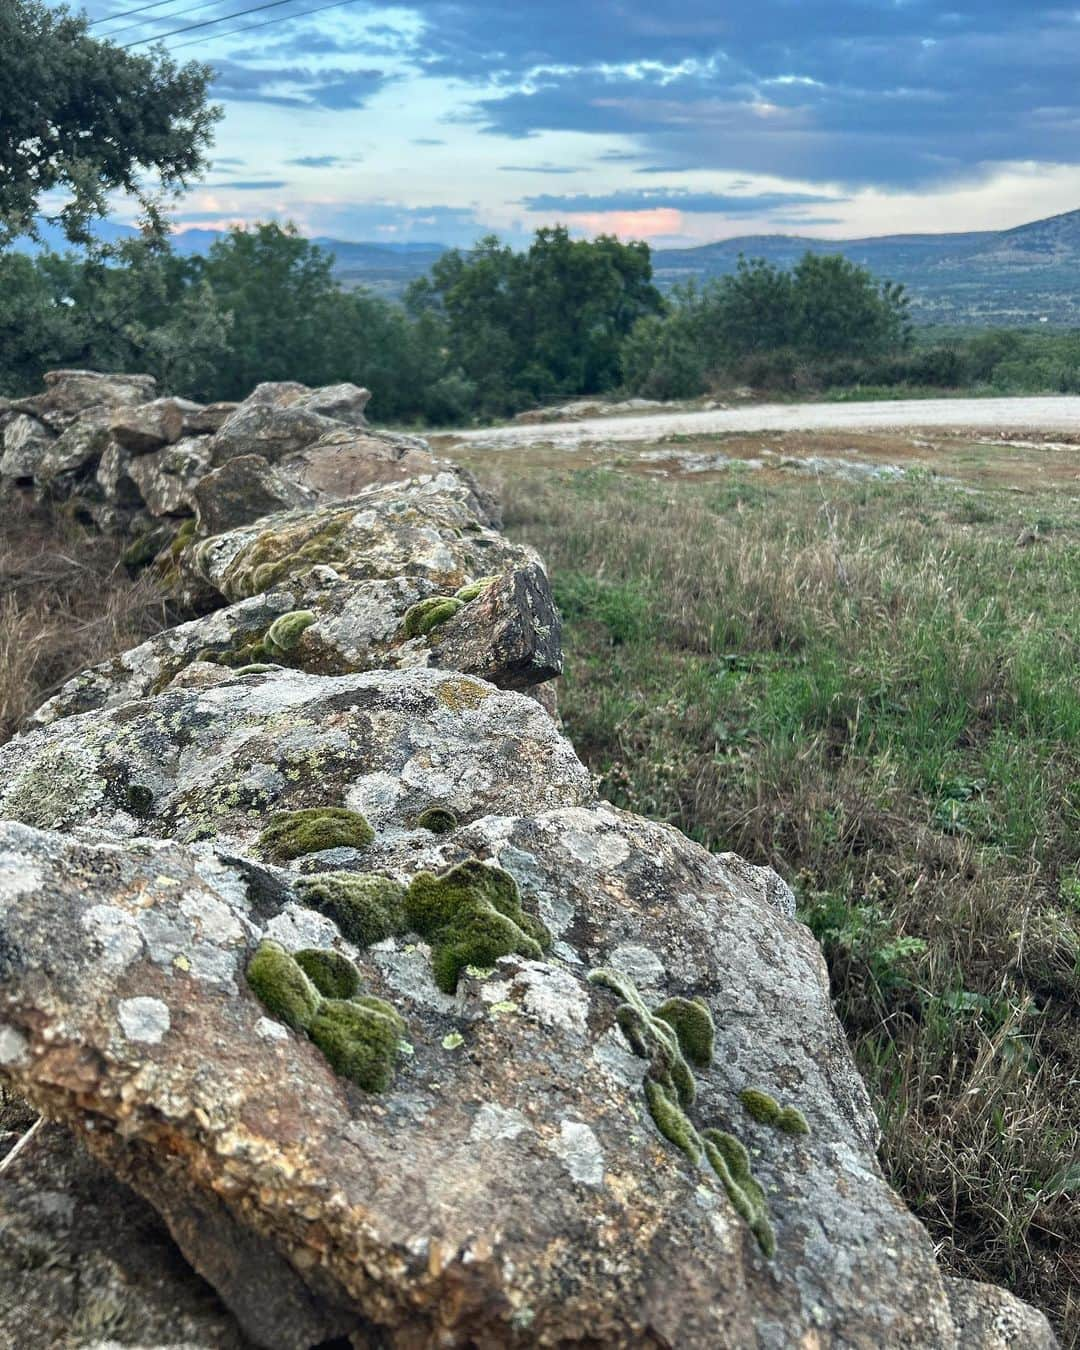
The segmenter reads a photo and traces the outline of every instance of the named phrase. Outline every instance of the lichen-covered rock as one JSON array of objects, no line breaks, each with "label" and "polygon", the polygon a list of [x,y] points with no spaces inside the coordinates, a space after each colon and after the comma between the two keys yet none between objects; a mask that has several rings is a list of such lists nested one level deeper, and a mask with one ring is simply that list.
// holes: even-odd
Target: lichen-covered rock
[{"label": "lichen-covered rock", "polygon": [[330,386],[323,386],[301,394],[291,406],[302,407],[353,427],[366,427],[364,411],[371,397],[370,391],[351,383],[344,382]]},{"label": "lichen-covered rock", "polygon": [[193,541],[181,556],[181,568],[196,581],[212,586],[229,600],[236,600],[304,578],[316,566],[330,567],[339,577],[354,581],[406,576],[423,578],[449,594],[478,577],[537,562],[535,552],[512,543],[480,523],[477,504],[470,490],[455,475],[439,474],[433,478],[373,487],[348,500],[275,515],[211,538]]},{"label": "lichen-covered rock", "polygon": [[[321,674],[429,666],[477,676],[501,688],[531,690],[562,672],[561,627],[544,570],[534,563],[497,578],[430,636],[409,637],[404,618],[416,605],[438,598],[439,592],[423,577],[349,581],[315,568],[303,581],[290,582],[150,637],[141,645],[71,678],[33,717],[34,725],[44,725],[74,714],[150,697],[166,688],[194,664],[217,663],[226,669],[219,677],[199,675],[198,683],[219,683],[232,669],[267,661]],[[272,642],[271,628],[286,615],[309,615],[296,643],[286,652]]]},{"label": "lichen-covered rock", "polygon": [[16,401],[14,406],[39,418],[54,428],[63,428],[91,410],[102,411],[122,406],[133,406],[153,400],[156,388],[154,377],[144,374],[114,374],[85,370],[61,369],[44,372],[43,380],[45,387],[44,393]]},{"label": "lichen-covered rock", "polygon": [[3,429],[3,453],[0,457],[0,477],[10,478],[24,483],[37,477],[41,461],[56,435],[36,418],[19,412],[7,419]]},{"label": "lichen-covered rock", "polygon": [[216,535],[278,512],[312,504],[317,493],[280,472],[261,455],[246,454],[234,457],[218,468],[204,474],[193,486],[192,492],[199,529],[204,535]]},{"label": "lichen-covered rock", "polygon": [[40,457],[35,474],[35,482],[42,486],[57,486],[57,481],[96,464],[111,441],[110,414],[100,411],[82,416],[68,425],[55,440],[51,442]]},{"label": "lichen-covered rock", "polygon": [[314,411],[290,404],[285,406],[249,400],[241,404],[222,424],[211,440],[210,448],[212,463],[220,466],[235,456],[258,454],[273,463],[296,453],[339,427],[335,421]]},{"label": "lichen-covered rock", "polygon": [[349,498],[372,484],[399,482],[422,475],[452,469],[446,461],[436,460],[426,442],[417,437],[368,430],[359,435],[356,431],[341,429],[329,433],[288,461],[284,467],[290,478],[328,498]]},{"label": "lichen-covered rock", "polygon": [[594,792],[589,775],[538,703],[461,674],[416,669],[330,677],[277,668],[259,673],[243,674],[208,688],[167,688],[153,699],[63,719],[0,747],[0,816],[43,827],[229,840],[234,847],[253,847],[272,813],[310,807],[345,807],[359,812],[380,829],[409,829],[421,811],[434,804],[449,806],[463,822],[500,810],[527,812],[588,801]]},{"label": "lichen-covered rock", "polygon": [[209,469],[208,437],[185,437],[174,444],[149,453],[141,453],[131,460],[129,472],[149,512],[158,517],[178,515],[193,510],[194,489]]},{"label": "lichen-covered rock", "polygon": [[114,414],[110,423],[111,436],[123,447],[137,454],[145,454],[176,442],[183,435],[185,412],[179,400],[164,398],[142,404],[123,408]]},{"label": "lichen-covered rock", "polygon": [[[478,857],[515,877],[526,913],[543,922],[556,941],[550,957],[505,956],[491,969],[463,970],[454,996],[435,987],[428,948],[405,934],[356,951],[326,917],[299,906],[287,876],[165,841],[84,842],[14,824],[0,827],[0,1056],[19,1090],[77,1131],[98,1159],[147,1198],[256,1344],[299,1350],[341,1336],[390,1346],[699,1345],[735,1348],[803,1344],[990,1350],[1007,1343],[986,1333],[936,1269],[930,1240],[887,1188],[874,1161],[875,1121],[828,999],[823,961],[810,935],[743,888],[721,863],[671,830],[597,805],[520,816],[488,815],[446,837],[387,832],[378,866],[406,878]],[[746,1142],[777,1240],[768,1260],[714,1175],[671,1145],[653,1125],[644,1096],[647,1063],[634,1054],[616,1020],[616,999],[586,978],[597,964],[623,971],[653,1000],[685,995],[705,1000],[717,1030],[712,1067],[698,1070],[694,1118]],[[271,1016],[246,981],[248,962],[266,940],[286,951],[334,950],[354,959],[371,1006],[389,1007],[408,1033],[395,1081],[374,1093],[351,1084],[308,1036]],[[811,1133],[794,1137],[756,1124],[737,1099],[750,1079],[799,1102]],[[1053,1345],[1042,1318],[998,1293],[994,1325],[1007,1313],[1042,1346]]]}]

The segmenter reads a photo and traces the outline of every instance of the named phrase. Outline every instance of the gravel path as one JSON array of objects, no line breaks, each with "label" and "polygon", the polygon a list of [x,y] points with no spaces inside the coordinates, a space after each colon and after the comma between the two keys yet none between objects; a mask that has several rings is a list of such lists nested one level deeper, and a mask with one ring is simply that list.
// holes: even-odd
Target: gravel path
[{"label": "gravel path", "polygon": [[586,418],[578,421],[511,425],[454,433],[453,440],[492,448],[540,443],[572,445],[599,441],[650,441],[672,436],[700,436],[727,432],[873,430],[937,428],[985,430],[1080,432],[1080,396],[982,399],[949,399],[840,403],[753,405],[732,409]]}]

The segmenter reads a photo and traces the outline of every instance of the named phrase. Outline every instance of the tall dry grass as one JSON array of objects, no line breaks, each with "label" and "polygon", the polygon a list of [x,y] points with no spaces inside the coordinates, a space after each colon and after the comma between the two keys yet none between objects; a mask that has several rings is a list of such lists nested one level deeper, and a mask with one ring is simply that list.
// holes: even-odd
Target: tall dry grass
[{"label": "tall dry grass", "polygon": [[172,621],[158,588],[150,578],[133,579],[119,561],[122,541],[89,532],[83,526],[56,516],[13,494],[0,502],[0,742],[22,729],[26,718],[72,674],[134,645]]}]

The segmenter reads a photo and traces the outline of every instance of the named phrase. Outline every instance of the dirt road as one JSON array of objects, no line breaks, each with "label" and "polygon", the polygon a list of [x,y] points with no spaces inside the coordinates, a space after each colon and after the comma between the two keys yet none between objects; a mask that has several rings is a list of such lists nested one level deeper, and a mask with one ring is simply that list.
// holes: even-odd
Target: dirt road
[{"label": "dirt road", "polygon": [[970,429],[976,431],[1047,431],[1080,434],[1080,396],[1034,397],[981,399],[947,399],[874,402],[752,405],[728,410],[683,411],[587,418],[575,421],[509,425],[451,434],[454,442],[494,448],[539,444],[573,445],[597,441],[612,442],[656,441],[673,436],[706,436],[724,433],[798,431],[887,431],[893,429]]}]

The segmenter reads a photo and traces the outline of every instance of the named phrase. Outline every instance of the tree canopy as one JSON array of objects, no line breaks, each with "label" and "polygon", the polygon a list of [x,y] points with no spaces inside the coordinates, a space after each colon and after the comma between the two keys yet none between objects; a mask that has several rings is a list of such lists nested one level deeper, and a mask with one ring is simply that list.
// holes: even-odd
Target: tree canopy
[{"label": "tree canopy", "polygon": [[[2,0],[0,18],[0,247],[21,234],[33,234],[38,215],[59,223],[72,243],[90,243],[90,223],[106,214],[108,194],[117,191],[132,194],[152,213],[155,194],[179,189],[202,171],[219,109],[206,103],[212,71],[196,62],[180,66],[160,52],[134,53],[90,36],[86,18],[35,0]],[[60,198],[55,211],[44,198]]]}]

